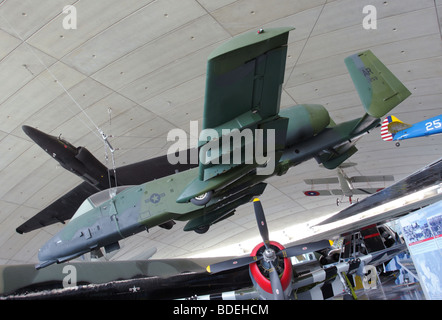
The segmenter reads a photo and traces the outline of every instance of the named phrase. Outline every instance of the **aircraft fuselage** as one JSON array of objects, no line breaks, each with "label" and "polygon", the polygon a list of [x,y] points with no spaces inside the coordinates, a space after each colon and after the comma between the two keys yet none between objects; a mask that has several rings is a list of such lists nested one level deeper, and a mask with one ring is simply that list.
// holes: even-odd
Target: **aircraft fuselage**
[{"label": "aircraft fuselage", "polygon": [[[39,260],[43,262],[36,268],[44,267],[52,263],[66,261],[100,247],[111,248],[122,239],[171,220],[188,221],[196,221],[190,229],[195,229],[205,224],[209,225],[221,220],[234,212],[235,208],[249,201],[263,192],[265,185],[263,181],[274,175],[283,175],[290,167],[323,153],[333,153],[329,148],[338,145],[344,146],[348,144],[352,147],[351,139],[359,137],[363,133],[373,128],[379,123],[379,119],[374,119],[366,124],[363,130],[354,131],[355,124],[360,123],[358,119],[329,128],[325,128],[317,134],[307,138],[287,140],[294,144],[286,146],[272,174],[266,175],[257,175],[255,170],[245,171],[243,166],[232,169],[230,175],[209,181],[218,180],[218,186],[212,199],[203,207],[188,202],[182,203],[177,202],[177,198],[188,185],[198,177],[198,168],[191,169],[128,188],[107,201],[88,211],[78,216],[74,216],[67,225],[43,246],[39,251]],[[287,136],[295,137],[295,133],[289,130]],[[293,116],[299,116],[298,112],[292,112]],[[286,116],[290,117],[290,113],[286,112]]]},{"label": "aircraft fuselage", "polygon": [[440,115],[417,123],[413,125],[409,128],[399,131],[393,136],[393,141],[397,141],[414,138],[437,134],[442,134],[442,115]]}]

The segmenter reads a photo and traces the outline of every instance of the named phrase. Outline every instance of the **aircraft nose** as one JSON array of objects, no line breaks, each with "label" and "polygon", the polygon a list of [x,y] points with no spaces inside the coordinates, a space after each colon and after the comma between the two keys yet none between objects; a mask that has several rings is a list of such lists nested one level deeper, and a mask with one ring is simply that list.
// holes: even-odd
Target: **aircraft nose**
[{"label": "aircraft nose", "polygon": [[60,249],[61,240],[59,236],[57,235],[56,235],[50,239],[39,249],[38,256],[39,260],[42,261],[55,260],[57,259],[60,252],[58,252]]},{"label": "aircraft nose", "polygon": [[22,129],[28,136],[32,134],[37,130],[27,125],[24,125],[23,124]]},{"label": "aircraft nose", "polygon": [[50,240],[44,244],[39,250],[38,253],[38,257],[40,261],[45,261],[50,260],[51,256],[50,251],[50,241],[52,240]]},{"label": "aircraft nose", "polygon": [[26,135],[30,137],[33,141],[41,147],[41,148],[46,149],[57,141],[57,137],[47,134],[35,128],[31,127],[27,125],[22,125],[22,129]]},{"label": "aircraft nose", "polygon": [[53,259],[53,255],[50,250],[48,243],[44,244],[39,250],[38,254],[38,258],[40,262],[40,263],[35,266],[35,267],[37,270],[48,266],[57,262],[57,261],[54,257]]},{"label": "aircraft nose", "polygon": [[38,254],[38,258],[40,263],[35,266],[37,270],[59,262],[60,257],[63,257],[64,252],[63,251],[62,241],[58,235],[56,235],[50,239],[39,249]]},{"label": "aircraft nose", "polygon": [[27,125],[23,125],[22,128],[22,129],[25,133],[27,135],[36,142],[40,142],[44,137],[48,137],[48,135],[35,128],[31,127]]}]

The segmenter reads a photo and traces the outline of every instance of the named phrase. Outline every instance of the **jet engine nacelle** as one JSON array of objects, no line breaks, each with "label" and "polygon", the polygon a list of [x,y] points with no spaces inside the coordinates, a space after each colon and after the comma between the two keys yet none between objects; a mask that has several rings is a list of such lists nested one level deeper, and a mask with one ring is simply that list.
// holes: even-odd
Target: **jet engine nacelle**
[{"label": "jet engine nacelle", "polygon": [[288,147],[300,142],[317,134],[327,127],[331,121],[328,111],[322,105],[316,104],[305,104],[301,105],[297,105],[281,110],[278,115],[289,119],[287,131],[286,146]]}]

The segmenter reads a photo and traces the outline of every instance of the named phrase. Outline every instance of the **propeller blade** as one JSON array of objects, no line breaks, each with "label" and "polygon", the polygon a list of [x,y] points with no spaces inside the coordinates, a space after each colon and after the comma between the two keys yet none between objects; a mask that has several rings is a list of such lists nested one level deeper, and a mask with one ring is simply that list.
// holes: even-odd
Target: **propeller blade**
[{"label": "propeller blade", "polygon": [[311,252],[318,251],[331,246],[331,242],[327,240],[322,240],[320,241],[304,244],[292,246],[278,252],[277,255],[281,257],[291,257]]},{"label": "propeller blade", "polygon": [[260,260],[262,259],[262,256],[259,257],[255,256],[245,256],[247,257],[242,257],[229,260],[213,264],[214,265],[210,265],[205,269],[210,273],[217,273],[219,272],[241,267]]},{"label": "propeller blade", "polygon": [[258,226],[259,231],[261,235],[263,241],[266,247],[267,248],[268,248],[269,240],[269,233],[264,213],[262,205],[259,199],[255,198],[253,201],[255,214]]},{"label": "propeller blade", "polygon": [[273,291],[274,299],[277,300],[284,300],[284,293],[280,279],[278,274],[272,262],[270,260],[271,269],[269,273],[269,275],[271,286]]}]

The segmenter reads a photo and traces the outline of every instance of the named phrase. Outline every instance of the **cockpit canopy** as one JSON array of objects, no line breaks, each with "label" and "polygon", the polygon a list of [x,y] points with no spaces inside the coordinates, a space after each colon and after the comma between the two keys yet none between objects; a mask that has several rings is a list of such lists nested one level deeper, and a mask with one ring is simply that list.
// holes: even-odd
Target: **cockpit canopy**
[{"label": "cockpit canopy", "polygon": [[71,219],[72,220],[93,209],[99,206],[121,192],[133,186],[127,185],[125,186],[121,186],[114,188],[107,189],[94,194],[87,198],[80,206],[75,213]]}]

